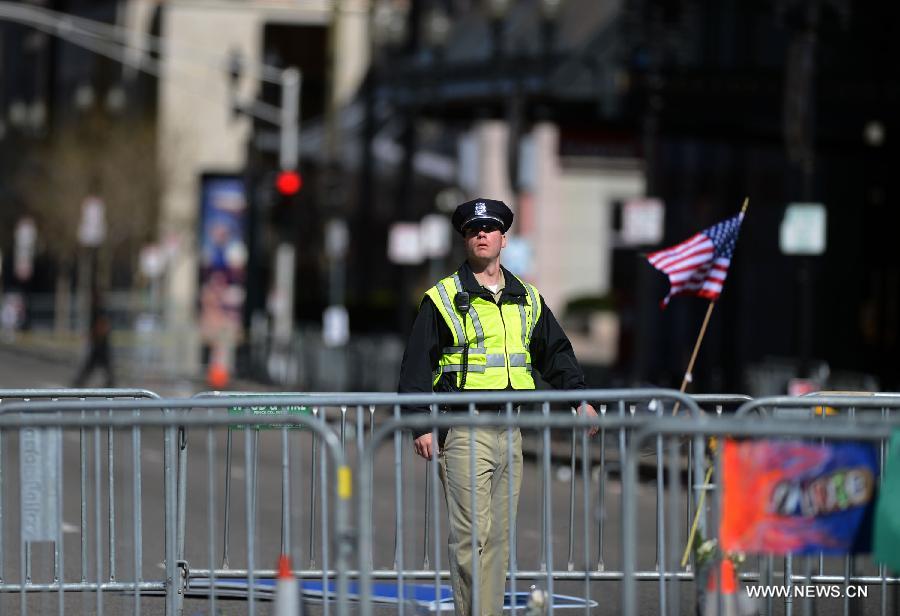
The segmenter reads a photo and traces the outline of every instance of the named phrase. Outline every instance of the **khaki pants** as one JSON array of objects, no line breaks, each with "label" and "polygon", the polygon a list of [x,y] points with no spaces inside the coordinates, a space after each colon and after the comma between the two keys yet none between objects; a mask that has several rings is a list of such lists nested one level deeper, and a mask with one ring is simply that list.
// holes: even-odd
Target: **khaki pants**
[{"label": "khaki pants", "polygon": [[[512,468],[509,463],[508,446],[508,431],[504,428],[479,428],[474,430],[476,504],[474,514],[472,510],[471,481],[470,430],[466,428],[452,428],[446,438],[440,457],[440,471],[449,513],[449,548],[450,568],[456,614],[462,616],[501,616],[509,561],[509,524],[510,506],[515,524],[522,472],[521,432],[517,429],[512,432]],[[473,615],[473,571],[478,573],[479,614]],[[475,532],[478,556],[473,564],[472,551],[472,539]],[[512,481],[513,499],[509,503],[509,481]]]}]

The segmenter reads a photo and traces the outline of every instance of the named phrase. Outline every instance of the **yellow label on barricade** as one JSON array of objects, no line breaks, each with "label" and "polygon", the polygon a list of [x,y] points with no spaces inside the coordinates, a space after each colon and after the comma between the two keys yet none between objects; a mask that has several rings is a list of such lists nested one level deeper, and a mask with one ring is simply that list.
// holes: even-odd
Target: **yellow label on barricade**
[{"label": "yellow label on barricade", "polygon": [[347,500],[351,498],[352,494],[352,474],[351,469],[347,466],[342,466],[338,468],[337,478],[338,482],[337,489],[339,498],[343,500]]},{"label": "yellow label on barricade", "polygon": [[[247,407],[239,406],[229,408],[228,415],[239,416],[249,415],[260,416],[287,415],[300,415],[311,416],[312,412],[310,408],[305,406],[251,406]],[[249,425],[235,425],[229,426],[233,429],[243,429],[247,427],[254,429],[304,429],[304,426],[294,425],[285,425],[260,423]]]},{"label": "yellow label on barricade", "polygon": [[820,416],[825,415],[827,416],[836,415],[839,413],[837,409],[829,406],[816,406],[814,410],[815,415]]}]

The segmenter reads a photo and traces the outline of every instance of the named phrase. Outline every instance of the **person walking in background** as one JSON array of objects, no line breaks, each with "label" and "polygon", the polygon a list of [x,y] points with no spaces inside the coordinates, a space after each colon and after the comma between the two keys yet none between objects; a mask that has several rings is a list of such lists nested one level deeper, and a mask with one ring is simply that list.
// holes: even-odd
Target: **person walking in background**
[{"label": "person walking in background", "polygon": [[[513,213],[502,201],[480,198],[459,205],[452,218],[453,226],[465,239],[466,260],[457,271],[430,288],[423,297],[402,361],[398,389],[400,393],[515,390],[535,390],[534,369],[555,389],[585,389],[584,376],[565,333],[535,287],[520,280],[500,264],[500,253],[507,243],[506,233],[513,222]],[[507,451],[508,436],[506,428],[480,428],[473,430],[453,427],[434,442],[430,430],[415,435],[414,447],[417,454],[428,460],[437,455],[449,516],[450,569],[456,615],[474,615],[472,590],[475,572],[472,550],[472,533],[477,539],[480,608],[477,615],[501,616],[509,558],[508,523],[511,508],[515,520],[522,470],[521,433],[513,429],[512,462]],[[506,413],[505,405],[479,406],[478,412]],[[471,473],[476,477],[476,512],[471,510]],[[579,412],[595,418],[594,407],[586,403]],[[475,469],[470,466],[470,441],[475,443]],[[466,412],[467,408],[440,410]],[[414,410],[430,412],[426,406]],[[511,481],[513,500],[509,502]]]},{"label": "person walking in background", "polygon": [[105,387],[110,388],[115,386],[114,372],[112,367],[110,343],[111,323],[109,316],[104,308],[98,293],[93,293],[91,303],[91,313],[87,355],[73,382],[72,387],[79,388],[84,386],[92,372],[97,369],[102,369],[105,374]]}]

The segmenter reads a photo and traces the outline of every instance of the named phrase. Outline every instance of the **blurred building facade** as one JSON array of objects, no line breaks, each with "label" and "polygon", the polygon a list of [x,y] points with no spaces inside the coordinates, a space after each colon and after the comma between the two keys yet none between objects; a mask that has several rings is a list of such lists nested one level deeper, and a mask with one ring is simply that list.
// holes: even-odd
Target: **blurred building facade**
[{"label": "blurred building facade", "polygon": [[[259,170],[266,179],[277,166],[275,161],[266,169],[247,169],[257,149],[256,140],[277,133],[279,129],[235,108],[252,108],[258,98],[279,105],[277,86],[274,96],[267,96],[273,87],[261,80],[260,67],[282,68],[293,65],[302,73],[301,121],[321,114],[328,103],[344,107],[357,89],[367,62],[367,15],[364,2],[343,1],[339,9],[331,2],[248,1],[240,2],[185,0],[158,4],[166,48],[163,53],[170,57],[159,80],[159,106],[160,156],[174,164],[172,182],[162,201],[160,232],[178,253],[166,275],[166,316],[168,327],[184,332],[184,348],[173,350],[173,361],[184,362],[184,370],[195,370],[201,361],[199,340],[190,334],[197,331],[198,273],[202,268],[202,247],[198,241],[198,231],[203,225],[199,203],[203,177],[213,174],[239,178],[246,189],[248,210],[242,231],[254,254],[250,256],[246,292],[253,294],[247,309],[264,309],[269,283],[256,279],[261,260],[274,258],[270,251],[260,255],[264,244],[252,240],[262,222],[254,215],[265,207],[256,194]],[[342,51],[332,57],[327,49],[331,43]],[[207,65],[198,69],[198,55]]]},{"label": "blurred building facade", "polygon": [[[753,394],[784,391],[791,376],[816,375],[819,386],[896,388],[896,329],[900,315],[895,288],[899,260],[883,251],[898,216],[890,204],[890,161],[896,150],[897,105],[896,42],[884,24],[897,23],[896,7],[862,8],[840,1],[721,2],[535,2],[415,3],[402,10],[407,25],[404,38],[387,42],[376,70],[375,105],[387,104],[426,128],[405,141],[423,147],[429,121],[458,134],[479,126],[508,135],[498,149],[520,165],[499,165],[497,194],[512,199],[527,228],[515,230],[530,240],[537,265],[531,276],[557,309],[581,295],[599,294],[597,306],[612,305],[618,318],[617,354],[612,369],[593,372],[595,385],[652,382],[677,387],[706,309],[703,301],[682,298],[661,314],[656,302],[665,294],[665,280],[640,258],[641,252],[676,242],[737,211],[745,194],[752,200],[732,270],[694,377],[707,390],[754,388]],[[828,215],[827,248],[820,257],[782,254],[778,234],[789,203],[823,203]],[[661,199],[665,209],[664,233],[653,243],[631,245],[622,239],[623,202],[640,195]],[[543,157],[559,171],[530,189],[527,156],[514,155],[535,134],[544,139]],[[616,188],[603,177],[603,166],[620,169],[631,162],[641,179]],[[606,190],[578,190],[577,171]],[[596,235],[593,250],[576,249],[582,233]],[[583,273],[584,287],[567,281]]]}]

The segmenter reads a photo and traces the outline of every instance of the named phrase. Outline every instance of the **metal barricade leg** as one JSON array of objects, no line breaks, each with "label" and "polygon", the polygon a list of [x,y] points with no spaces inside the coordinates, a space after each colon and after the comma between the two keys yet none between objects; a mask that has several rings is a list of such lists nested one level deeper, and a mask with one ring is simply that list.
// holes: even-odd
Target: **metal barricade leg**
[{"label": "metal barricade leg", "polygon": [[[322,542],[322,568],[323,572],[322,577],[323,588],[327,590],[329,586],[330,546],[329,535],[330,515],[329,517],[328,478],[328,467],[325,446],[320,447],[319,469],[320,474],[321,496]],[[323,605],[323,612],[324,616],[329,616],[330,612],[330,601],[325,601]],[[321,413],[321,421],[324,427],[327,425],[326,418],[326,409],[322,406]]]},{"label": "metal barricade leg", "polygon": [[176,428],[168,427],[165,430],[164,458],[165,478],[165,560],[166,582],[166,615],[181,616],[183,591],[179,573],[176,568],[177,552],[177,514],[176,457]]},{"label": "metal barricade leg", "polygon": [[[216,505],[215,478],[216,458],[216,444],[213,430],[210,426],[207,431],[207,523],[209,558],[209,581],[210,593],[209,602],[210,614],[217,615],[217,602],[216,573],[215,569],[216,563],[216,533],[215,514],[217,510]],[[212,416],[212,409],[207,414]],[[232,430],[228,428],[229,436]]]},{"label": "metal barricade leg", "polygon": [[[585,590],[585,615],[589,616],[590,612],[591,585],[590,572],[591,567],[590,556],[590,507],[591,455],[588,437],[588,429],[581,430],[582,474],[583,518],[582,522],[584,531],[583,543],[584,557],[583,561]],[[575,482],[574,468],[571,481]]]},{"label": "metal barricade leg", "polygon": [[[404,581],[404,525],[403,494],[404,486],[402,472],[403,453],[402,448],[402,435],[399,431],[394,433],[394,472],[395,506],[396,517],[395,522],[395,535],[394,568],[398,573],[397,585],[398,589],[398,595],[397,612],[399,616],[403,616],[405,610]],[[393,410],[395,419],[400,419],[400,405],[395,405]]]},{"label": "metal barricade leg", "polygon": [[[542,466],[543,470],[544,498],[543,506],[545,511],[544,520],[544,531],[545,559],[547,571],[547,593],[549,598],[547,608],[547,615],[553,616],[554,607],[552,598],[554,594],[553,559],[553,552],[552,531],[553,527],[552,514],[551,471],[550,428],[543,428],[543,447]],[[545,416],[550,413],[550,404],[545,402],[542,407],[542,411]]]},{"label": "metal barricade leg", "polygon": [[[679,440],[673,437],[669,439],[668,447],[669,463],[668,469],[669,491],[669,506],[668,510],[669,518],[669,543],[668,550],[670,567],[663,567],[663,571],[671,571],[672,573],[667,586],[670,590],[670,595],[668,600],[669,612],[672,616],[677,616],[680,611],[679,579],[674,575],[679,571],[678,562],[681,544],[680,540],[678,514],[679,509],[677,505],[678,499],[681,495],[681,472],[679,460],[680,450]],[[691,500],[689,492],[687,500]]]},{"label": "metal barricade leg", "polygon": [[255,585],[256,568],[255,519],[255,487],[254,483],[255,469],[255,450],[253,446],[253,436],[250,432],[256,432],[255,427],[246,426],[244,433],[245,491],[246,538],[247,560],[247,589],[248,615],[253,616],[256,608]]},{"label": "metal barricade leg", "polygon": [[101,514],[101,432],[97,426],[94,430],[94,517],[95,527],[94,531],[95,545],[95,563],[97,588],[96,595],[96,607],[98,616],[103,616],[103,592],[101,586],[103,582],[103,563]]}]

